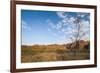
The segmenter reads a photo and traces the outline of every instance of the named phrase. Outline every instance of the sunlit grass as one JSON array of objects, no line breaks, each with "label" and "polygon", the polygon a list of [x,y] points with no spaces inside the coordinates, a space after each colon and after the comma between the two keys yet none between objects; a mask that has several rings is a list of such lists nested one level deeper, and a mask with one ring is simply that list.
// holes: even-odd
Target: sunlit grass
[{"label": "sunlit grass", "polygon": [[40,45],[26,46],[22,46],[21,49],[21,62],[25,63],[30,62],[41,62],[56,61],[60,61],[75,60],[82,60],[89,59],[90,54],[89,56],[89,50],[85,48],[79,49],[78,49],[74,52],[70,49],[65,48],[65,45],[58,45],[54,44],[52,45]]}]

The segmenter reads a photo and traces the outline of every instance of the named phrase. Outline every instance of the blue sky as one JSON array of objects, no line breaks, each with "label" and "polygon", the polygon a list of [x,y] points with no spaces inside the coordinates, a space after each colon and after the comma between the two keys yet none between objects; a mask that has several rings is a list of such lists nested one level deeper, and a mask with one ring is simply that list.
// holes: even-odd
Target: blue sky
[{"label": "blue sky", "polygon": [[[89,18],[90,14],[89,13],[85,13],[69,12],[63,12],[49,11],[45,11],[29,10],[21,10],[21,17],[22,33],[22,45],[27,45],[42,44],[62,44],[70,41],[68,36],[67,38],[66,36],[70,35],[68,34],[64,34],[68,32],[69,32],[69,26],[73,24],[72,22],[74,21],[75,17],[79,16],[81,21],[83,22],[81,23],[86,23],[83,25],[89,25],[90,23],[89,24],[90,20],[90,16]],[[63,29],[60,27],[64,26]],[[87,35],[88,37],[89,39],[89,35]]]}]

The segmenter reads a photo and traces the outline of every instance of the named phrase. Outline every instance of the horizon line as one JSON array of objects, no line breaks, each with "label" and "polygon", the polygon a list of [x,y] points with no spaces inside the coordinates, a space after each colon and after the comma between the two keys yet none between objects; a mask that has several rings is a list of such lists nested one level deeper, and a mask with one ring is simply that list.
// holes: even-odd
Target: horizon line
[{"label": "horizon line", "polygon": [[[23,45],[31,46],[34,45],[52,45],[56,44],[57,45],[62,45],[71,43],[73,42],[62,42],[64,43],[60,42],[62,43],[46,43],[44,44],[42,43],[38,44],[40,43],[30,44],[20,44]],[[91,41],[89,40],[83,40],[86,41]]]}]

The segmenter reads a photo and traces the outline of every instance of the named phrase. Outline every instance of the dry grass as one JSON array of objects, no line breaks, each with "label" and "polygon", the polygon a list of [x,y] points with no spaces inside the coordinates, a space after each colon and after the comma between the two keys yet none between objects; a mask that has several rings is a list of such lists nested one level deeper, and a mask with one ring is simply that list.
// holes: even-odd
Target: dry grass
[{"label": "dry grass", "polygon": [[64,47],[66,46],[62,45],[52,44],[54,45],[40,45],[26,46],[22,46],[21,49],[21,62],[25,63],[30,62],[44,62],[48,61],[46,62],[51,61],[59,61],[74,60],[82,60],[89,59],[89,51],[86,49],[76,50],[76,52],[74,52],[71,50]]}]

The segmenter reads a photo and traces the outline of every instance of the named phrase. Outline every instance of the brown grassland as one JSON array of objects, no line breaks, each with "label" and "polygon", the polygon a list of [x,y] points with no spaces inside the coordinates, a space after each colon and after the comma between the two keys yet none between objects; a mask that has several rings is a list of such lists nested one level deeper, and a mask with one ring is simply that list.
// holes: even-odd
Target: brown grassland
[{"label": "brown grassland", "polygon": [[75,60],[85,60],[90,58],[90,54],[89,56],[90,52],[90,50],[89,46],[90,46],[88,41],[81,41],[79,45],[80,47],[80,48],[73,51],[72,49],[68,48],[68,46],[72,43],[67,44],[67,47],[65,44],[61,45],[56,44],[46,45],[37,45],[39,44],[30,46],[22,45],[21,48],[21,62],[24,63],[37,62],[41,62],[56,61],[60,61]]}]

